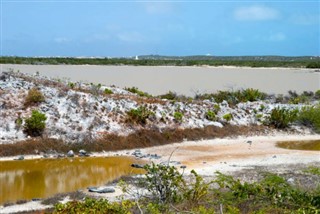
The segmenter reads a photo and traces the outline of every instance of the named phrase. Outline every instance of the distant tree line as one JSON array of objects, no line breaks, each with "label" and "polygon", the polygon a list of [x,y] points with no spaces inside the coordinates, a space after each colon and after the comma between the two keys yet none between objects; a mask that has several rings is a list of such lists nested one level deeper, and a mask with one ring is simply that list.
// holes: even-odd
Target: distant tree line
[{"label": "distant tree line", "polygon": [[185,57],[155,57],[145,56],[137,60],[133,58],[84,58],[62,57],[30,57],[2,56],[0,59],[0,64],[20,64],[43,65],[49,64],[54,65],[66,64],[69,65],[82,65],[86,64],[91,65],[122,65],[145,66],[202,66],[206,65],[211,66],[225,66],[258,67],[284,67],[307,68],[320,68],[320,57],[208,57],[193,56]]}]

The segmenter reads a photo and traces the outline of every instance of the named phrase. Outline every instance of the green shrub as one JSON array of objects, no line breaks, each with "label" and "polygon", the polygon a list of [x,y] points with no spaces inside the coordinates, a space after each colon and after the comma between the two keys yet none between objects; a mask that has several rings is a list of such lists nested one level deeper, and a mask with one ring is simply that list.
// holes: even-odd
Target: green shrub
[{"label": "green shrub", "polygon": [[170,166],[161,164],[154,164],[153,162],[149,165],[145,165],[144,169],[146,170],[145,180],[143,180],[143,185],[152,195],[154,200],[160,204],[176,202],[181,201],[183,192],[181,191],[185,186],[185,182],[181,174],[174,166]]},{"label": "green shrub", "polygon": [[231,113],[226,113],[228,114],[223,115],[223,119],[224,119],[229,122],[229,120],[230,122],[233,117]]},{"label": "green shrub", "polygon": [[131,213],[130,210],[134,203],[130,201],[126,200],[121,203],[113,202],[109,202],[108,200],[104,199],[95,199],[87,198],[83,201],[85,202],[77,201],[72,201],[65,204],[59,203],[55,205],[55,209],[54,213],[58,214],[62,214],[69,213],[67,214],[89,213],[94,213],[99,214],[108,213],[112,214],[125,213]]},{"label": "green shrub", "polygon": [[130,92],[138,95],[142,97],[152,97],[151,95],[145,92],[141,91],[136,87],[130,87],[132,88],[128,87],[130,88],[125,87],[124,89]]},{"label": "green shrub", "polygon": [[127,112],[127,121],[133,123],[137,123],[143,125],[145,125],[147,121],[147,119],[154,115],[154,113],[146,108],[147,107],[141,106],[136,109],[131,109],[131,110]]},{"label": "green shrub", "polygon": [[163,99],[172,100],[177,100],[178,97],[176,93],[171,91],[170,91],[167,93],[159,96],[159,98]]},{"label": "green shrub", "polygon": [[316,100],[317,99],[320,99],[320,90],[317,90],[314,95],[315,95]]},{"label": "green shrub", "polygon": [[241,92],[241,96],[242,96],[241,102],[245,102],[249,101],[251,102],[260,100],[264,100],[266,98],[266,94],[259,91],[259,90],[251,88],[247,88],[249,89],[246,89]]},{"label": "green shrub", "polygon": [[43,94],[38,89],[34,88],[33,88],[29,90],[27,96],[26,96],[24,105],[27,107],[28,106],[40,103],[44,101],[45,99]]},{"label": "green shrub", "polygon": [[215,104],[214,107],[214,111],[216,115],[220,110],[221,109],[219,104]]},{"label": "green shrub", "polygon": [[68,85],[71,89],[74,89],[75,85],[73,82],[69,82]]},{"label": "green shrub", "polygon": [[277,107],[272,110],[270,116],[267,117],[267,122],[268,124],[280,129],[288,127],[289,124],[293,122],[297,119],[298,111],[299,110],[291,110],[283,108]]},{"label": "green shrub", "polygon": [[304,125],[314,128],[314,129],[316,132],[320,132],[320,105],[316,105],[318,106],[309,107],[301,108],[303,109],[299,112],[298,121]]},{"label": "green shrub", "polygon": [[211,121],[215,121],[216,120],[216,116],[215,112],[211,111],[207,111],[205,115],[206,119]]},{"label": "green shrub", "polygon": [[25,119],[24,132],[29,135],[32,136],[40,136],[43,132],[46,126],[45,122],[47,118],[44,114],[36,110],[33,110],[32,113],[31,117]]},{"label": "green shrub", "polygon": [[107,94],[113,94],[113,91],[111,89],[105,88],[104,93]]},{"label": "green shrub", "polygon": [[180,122],[184,121],[183,120],[183,113],[181,112],[174,112],[173,118],[174,116],[175,121]]}]

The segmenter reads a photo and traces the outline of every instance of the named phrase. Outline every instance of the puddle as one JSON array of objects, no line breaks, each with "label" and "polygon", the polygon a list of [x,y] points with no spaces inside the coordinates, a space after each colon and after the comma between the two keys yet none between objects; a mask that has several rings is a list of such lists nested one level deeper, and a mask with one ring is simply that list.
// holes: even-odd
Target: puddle
[{"label": "puddle", "polygon": [[299,150],[305,150],[316,151],[320,151],[320,140],[313,140],[311,141],[285,141],[279,142],[277,143],[277,147],[288,149]]},{"label": "puddle", "polygon": [[14,202],[21,199],[29,200],[35,198],[46,198],[58,193],[70,192],[85,188],[89,186],[102,185],[114,180],[124,175],[142,173],[142,170],[135,169],[130,166],[134,160],[134,159],[127,157],[86,157],[88,158],[58,159],[42,159],[34,160],[12,161],[6,161],[0,162],[0,204],[7,202]]}]

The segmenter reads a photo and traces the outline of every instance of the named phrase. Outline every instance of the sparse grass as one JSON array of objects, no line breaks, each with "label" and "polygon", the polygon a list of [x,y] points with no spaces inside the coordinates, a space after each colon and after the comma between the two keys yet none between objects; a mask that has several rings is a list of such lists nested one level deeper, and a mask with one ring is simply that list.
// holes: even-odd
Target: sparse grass
[{"label": "sparse grass", "polygon": [[66,144],[60,140],[44,138],[34,138],[12,144],[0,144],[0,156],[9,156],[20,155],[35,154],[35,150],[46,153],[51,150],[63,153],[66,153],[70,150],[77,151],[83,149],[89,152],[98,151],[113,151],[125,149],[131,149],[148,147],[168,144],[172,143],[181,142],[185,139],[192,140],[196,140],[218,138],[229,136],[235,136],[253,134],[266,133],[264,132],[270,128],[263,126],[253,126],[249,127],[245,126],[238,126],[226,125],[222,128],[212,126],[208,126],[204,128],[186,129],[165,129],[161,130],[155,129],[148,130],[144,129],[137,131],[126,136],[121,136],[114,134],[106,134],[94,141],[70,144]]},{"label": "sparse grass", "polygon": [[313,166],[309,166],[308,168],[304,170],[304,172],[309,174],[316,175],[320,176],[320,167]]},{"label": "sparse grass", "polygon": [[130,92],[138,95],[142,97],[152,97],[151,95],[138,89],[137,87],[128,87],[124,88],[124,89]]}]

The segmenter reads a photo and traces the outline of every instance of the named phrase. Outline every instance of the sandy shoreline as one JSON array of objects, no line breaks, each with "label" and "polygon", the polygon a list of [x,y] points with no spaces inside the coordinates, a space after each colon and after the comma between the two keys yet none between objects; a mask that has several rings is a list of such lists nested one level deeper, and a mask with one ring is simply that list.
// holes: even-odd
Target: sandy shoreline
[{"label": "sandy shoreline", "polygon": [[[204,175],[210,175],[218,170],[224,172],[232,171],[253,166],[265,166],[283,164],[294,164],[316,162],[320,162],[320,151],[314,151],[290,150],[276,147],[277,141],[295,141],[316,140],[320,140],[320,134],[314,134],[295,135],[287,134],[277,133],[270,136],[257,136],[215,139],[198,141],[188,141],[161,146],[145,148],[140,149],[142,154],[156,154],[162,157],[155,162],[167,162],[172,153],[171,161],[181,162],[181,164],[186,165],[189,170],[194,169]],[[125,150],[110,152],[91,153],[93,157],[122,156],[129,156],[136,150]],[[39,155],[26,155],[24,160],[33,159],[44,158]],[[13,156],[9,157],[0,157],[0,161],[9,161],[18,158],[18,156]],[[250,146],[248,140],[252,142]]]}]

